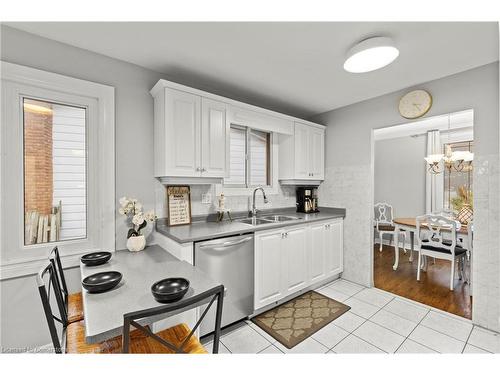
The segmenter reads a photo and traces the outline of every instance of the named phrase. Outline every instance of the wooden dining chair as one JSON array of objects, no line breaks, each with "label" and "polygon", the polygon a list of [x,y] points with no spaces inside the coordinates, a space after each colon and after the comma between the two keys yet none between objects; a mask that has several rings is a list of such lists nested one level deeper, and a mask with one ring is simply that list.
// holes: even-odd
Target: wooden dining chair
[{"label": "wooden dining chair", "polygon": [[[65,307],[64,299],[62,290],[54,262],[49,261],[47,265],[38,272],[37,277],[37,284],[50,334],[55,354],[61,354],[65,353],[72,354],[103,354],[122,353],[122,336],[118,336],[102,342],[91,344],[86,343],[85,336],[85,324],[83,320],[69,323],[63,318]],[[158,350],[141,331],[135,330],[130,333],[130,342],[133,347],[142,348],[146,348],[141,352],[154,353],[170,352]],[[175,339],[179,337],[185,337],[190,334],[186,325],[179,325],[160,332],[162,337]],[[206,352],[199,342],[192,336],[185,348],[195,352]],[[55,315],[51,305],[54,298],[57,306]]]},{"label": "wooden dining chair", "polygon": [[[383,246],[383,235],[388,233],[391,237],[391,242],[395,241],[396,246],[398,244],[399,238],[395,238],[395,228],[394,221],[393,208],[390,204],[386,203],[377,203],[374,207],[374,212],[375,228],[379,235],[380,243],[379,251],[382,252]],[[406,232],[402,231],[400,233],[403,239],[403,249],[406,253],[405,243],[406,245]]]},{"label": "wooden dining chair", "polygon": [[[223,299],[224,295],[224,286],[220,285],[209,290],[194,296],[175,302],[140,311],[128,313],[124,315],[123,331],[123,353],[165,353],[188,354],[203,354],[208,352],[194,335],[195,332],[215,301],[217,301],[213,347],[213,354],[218,353],[221,324]],[[181,312],[190,309],[208,302],[194,326],[191,330],[186,324],[181,324],[163,331],[153,333],[149,326],[144,326],[138,322],[160,315],[177,311]],[[134,332],[136,335],[143,334],[139,339],[131,337]],[[136,327],[135,331],[130,331],[131,326]]]},{"label": "wooden dining chair", "polygon": [[[56,354],[69,353],[112,353],[121,351],[121,337],[104,342],[90,345],[85,343],[84,324],[82,320],[70,323],[64,318],[66,306],[59,278],[56,269],[55,262],[49,260],[47,265],[38,272],[37,277],[37,284],[50,334],[54,350]],[[55,315],[52,308],[52,299],[55,299],[57,307],[56,311],[59,315]]]},{"label": "wooden dining chair", "polygon": [[58,247],[57,246],[52,249],[49,258],[54,264],[59,283],[63,297],[66,308],[66,317],[68,324],[71,323],[83,320],[84,318],[82,295],[82,293],[80,292],[69,294],[67,286],[66,281],[62,264],[59,253]]},{"label": "wooden dining chair", "polygon": [[450,290],[454,290],[454,279],[456,262],[457,258],[459,261],[460,279],[464,279],[464,269],[466,254],[467,250],[457,243],[457,230],[455,221],[440,215],[427,214],[416,218],[416,232],[418,252],[417,281],[420,281],[420,277],[422,262],[424,256],[429,256],[440,259],[448,260],[451,262],[450,281]]}]

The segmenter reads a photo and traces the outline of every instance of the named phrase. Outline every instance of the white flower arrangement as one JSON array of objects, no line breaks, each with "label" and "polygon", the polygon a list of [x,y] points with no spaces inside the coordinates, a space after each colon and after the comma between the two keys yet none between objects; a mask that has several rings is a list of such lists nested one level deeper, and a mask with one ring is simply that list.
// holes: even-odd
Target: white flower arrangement
[{"label": "white flower arrangement", "polygon": [[118,211],[122,215],[126,216],[130,220],[132,224],[132,228],[129,229],[127,236],[127,238],[134,236],[141,236],[141,230],[147,226],[148,222],[152,222],[156,221],[157,217],[152,210],[145,213],[142,210],[143,206],[137,199],[133,198],[123,197],[119,199],[120,207]]}]

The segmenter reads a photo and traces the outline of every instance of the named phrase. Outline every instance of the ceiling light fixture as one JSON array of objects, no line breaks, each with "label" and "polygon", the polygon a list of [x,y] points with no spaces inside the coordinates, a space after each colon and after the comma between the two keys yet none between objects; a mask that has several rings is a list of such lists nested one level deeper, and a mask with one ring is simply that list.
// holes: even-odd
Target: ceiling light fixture
[{"label": "ceiling light fixture", "polygon": [[442,173],[444,169],[441,166],[441,161],[443,161],[443,167],[447,169],[450,174],[453,168],[457,172],[467,172],[472,170],[472,163],[475,155],[469,151],[453,151],[450,145],[451,121],[451,115],[448,115],[448,144],[445,145],[445,154],[431,154],[424,158],[428,166],[428,170],[430,173],[437,174]]},{"label": "ceiling light fixture", "polygon": [[388,65],[394,61],[399,55],[399,50],[396,48],[392,39],[385,37],[373,37],[364,40],[352,47],[348,52],[346,60],[344,64],[344,69],[349,72],[354,73],[362,73],[376,70]]}]

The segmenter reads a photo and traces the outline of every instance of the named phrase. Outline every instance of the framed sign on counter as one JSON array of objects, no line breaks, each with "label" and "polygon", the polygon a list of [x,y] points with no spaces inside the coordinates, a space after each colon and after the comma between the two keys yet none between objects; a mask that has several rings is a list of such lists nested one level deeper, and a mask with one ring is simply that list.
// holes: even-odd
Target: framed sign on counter
[{"label": "framed sign on counter", "polygon": [[167,186],[167,202],[168,226],[175,226],[180,225],[191,224],[191,209],[190,186]]}]

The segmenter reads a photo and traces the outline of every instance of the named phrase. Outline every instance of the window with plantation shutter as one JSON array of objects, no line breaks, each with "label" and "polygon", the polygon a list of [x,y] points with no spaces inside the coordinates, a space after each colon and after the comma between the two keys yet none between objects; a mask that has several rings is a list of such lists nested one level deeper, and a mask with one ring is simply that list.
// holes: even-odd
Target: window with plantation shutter
[{"label": "window with plantation shutter", "polygon": [[230,185],[234,185],[245,186],[246,182],[246,132],[245,128],[230,127],[230,171],[229,176],[231,177],[225,179],[225,184]]},{"label": "window with plantation shutter", "polygon": [[225,179],[225,186],[241,187],[264,186],[269,186],[271,181],[270,174],[270,149],[271,133],[254,130],[247,127],[236,126],[232,125],[230,131],[230,150],[229,177]]}]

